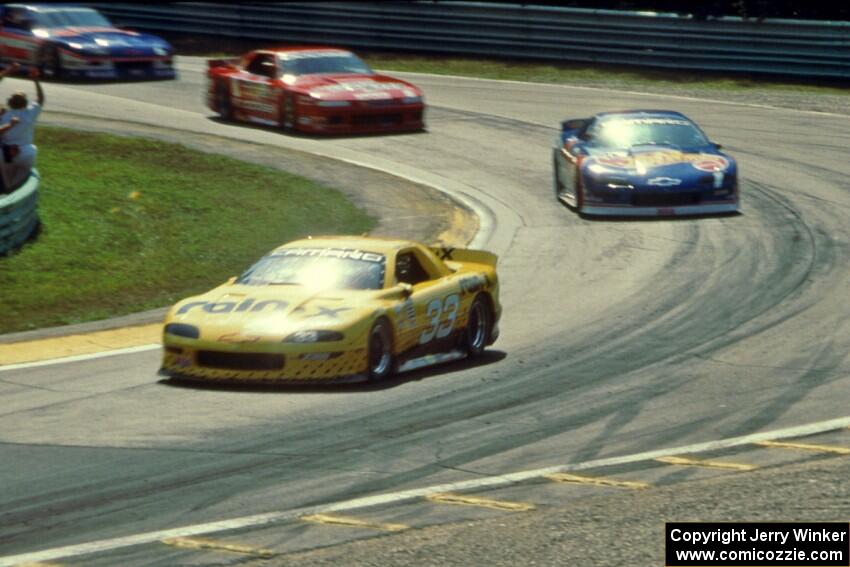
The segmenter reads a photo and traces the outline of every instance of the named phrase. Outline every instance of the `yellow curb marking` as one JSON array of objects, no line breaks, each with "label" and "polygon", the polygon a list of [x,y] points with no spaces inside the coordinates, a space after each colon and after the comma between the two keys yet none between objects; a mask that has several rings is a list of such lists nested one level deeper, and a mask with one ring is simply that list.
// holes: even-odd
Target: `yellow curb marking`
[{"label": "yellow curb marking", "polygon": [[477,506],[499,510],[514,511],[527,511],[535,509],[534,504],[508,501],[503,501],[451,493],[441,493],[430,495],[426,497],[427,500],[438,503],[455,504]]},{"label": "yellow curb marking", "polygon": [[812,451],[832,453],[844,455],[850,455],[850,448],[846,447],[808,444],[789,442],[767,441],[760,441],[753,443],[756,445],[772,448],[779,448],[798,449]]},{"label": "yellow curb marking", "polygon": [[230,544],[218,541],[198,538],[178,537],[160,540],[164,544],[181,548],[194,549],[207,549],[215,551],[222,551],[264,557],[271,557],[276,554],[271,550],[235,544]]},{"label": "yellow curb marking", "polygon": [[466,246],[475,236],[478,230],[478,218],[474,213],[470,212],[463,208],[455,206],[453,210],[449,227],[438,235],[435,241],[450,246]]},{"label": "yellow curb marking", "polygon": [[68,336],[47,338],[38,340],[0,344],[0,365],[5,365],[39,361],[70,356],[96,353],[123,348],[160,343],[162,334],[162,323],[156,323]]},{"label": "yellow curb marking", "polygon": [[402,531],[410,528],[403,524],[381,523],[367,521],[352,517],[332,515],[330,514],[314,514],[312,515],[302,516],[300,519],[304,521],[332,525],[351,527],[367,528],[391,531]]},{"label": "yellow curb marking", "polygon": [[757,469],[757,466],[748,464],[694,459],[675,456],[668,456],[654,459],[655,461],[667,464],[685,466],[692,466],[708,468],[723,469],[743,471],[751,471]]},{"label": "yellow curb marking", "polygon": [[573,483],[586,484],[598,486],[605,486],[634,489],[640,489],[649,488],[651,485],[647,483],[634,481],[623,481],[611,479],[595,477],[589,477],[564,473],[556,473],[545,475],[543,477],[556,482],[567,483]]}]

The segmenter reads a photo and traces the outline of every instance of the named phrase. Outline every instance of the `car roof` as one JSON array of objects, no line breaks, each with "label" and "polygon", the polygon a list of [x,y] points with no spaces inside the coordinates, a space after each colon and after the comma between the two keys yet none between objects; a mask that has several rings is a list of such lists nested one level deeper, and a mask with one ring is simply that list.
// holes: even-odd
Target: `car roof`
[{"label": "car roof", "polygon": [[326,248],[352,248],[389,255],[401,249],[410,247],[421,246],[417,242],[401,239],[384,237],[337,235],[331,236],[320,236],[293,241],[280,246],[276,250],[295,247]]},{"label": "car roof", "polygon": [[41,4],[19,3],[7,4],[4,8],[13,8],[24,9],[32,11],[41,12],[58,11],[71,9],[91,11],[96,11],[96,9],[89,6],[84,6],[76,4],[57,3],[55,4]]},{"label": "car roof", "polygon": [[265,52],[280,53],[308,52],[313,51],[336,51],[342,53],[351,53],[349,50],[337,47],[327,46],[280,46],[276,47],[271,47],[256,50]]},{"label": "car roof", "polygon": [[683,119],[691,122],[691,120],[681,113],[676,111],[669,110],[647,109],[637,109],[633,110],[611,111],[596,113],[596,117],[600,119],[621,118],[654,117]]}]

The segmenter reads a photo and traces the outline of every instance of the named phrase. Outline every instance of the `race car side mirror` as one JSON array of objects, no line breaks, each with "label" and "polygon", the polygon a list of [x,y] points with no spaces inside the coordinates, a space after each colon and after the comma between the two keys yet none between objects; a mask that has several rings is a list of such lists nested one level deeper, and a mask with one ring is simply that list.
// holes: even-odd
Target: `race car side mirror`
[{"label": "race car side mirror", "polygon": [[399,291],[402,297],[408,298],[412,295],[413,291],[413,287],[410,283],[402,282],[395,287],[399,288]]},{"label": "race car side mirror", "polygon": [[561,127],[562,131],[578,130],[584,128],[588,124],[589,120],[587,119],[573,119],[569,120],[566,120],[561,123]]},{"label": "race car side mirror", "polygon": [[723,148],[722,144],[714,142],[711,143],[714,145],[715,149],[719,150]]}]

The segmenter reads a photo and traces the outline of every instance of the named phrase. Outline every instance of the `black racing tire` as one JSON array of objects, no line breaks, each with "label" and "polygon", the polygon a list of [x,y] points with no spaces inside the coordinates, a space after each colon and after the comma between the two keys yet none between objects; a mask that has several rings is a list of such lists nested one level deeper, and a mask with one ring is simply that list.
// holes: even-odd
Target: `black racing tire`
[{"label": "black racing tire", "polygon": [[64,70],[59,52],[58,47],[54,45],[49,44],[42,47],[39,51],[37,57],[37,66],[44,77],[56,78],[61,78],[64,74]]},{"label": "black racing tire", "polygon": [[584,193],[583,186],[581,180],[581,171],[576,171],[575,187],[574,192],[575,202],[574,209],[579,215],[583,215],[584,201]]},{"label": "black racing tire", "polygon": [[563,184],[561,183],[559,169],[558,167],[557,154],[553,152],[553,188],[555,195],[556,200],[561,201],[561,196],[563,192]]},{"label": "black racing tire", "polygon": [[285,94],[281,100],[280,121],[280,127],[285,131],[291,133],[297,131],[297,113],[295,105],[295,97],[291,94]]},{"label": "black racing tire", "polygon": [[462,347],[466,352],[469,357],[476,357],[482,354],[490,342],[494,321],[493,311],[489,300],[485,295],[479,294],[473,301],[469,312],[467,325],[463,333]]},{"label": "black racing tire", "polygon": [[396,361],[393,352],[393,335],[389,322],[385,319],[379,319],[373,326],[369,334],[367,349],[367,356],[368,364],[367,373],[369,382],[378,382],[387,379],[395,373],[396,369]]},{"label": "black racing tire", "polygon": [[215,99],[216,111],[223,120],[228,121],[232,121],[234,118],[232,103],[230,97],[230,90],[223,84],[218,84],[215,93]]}]

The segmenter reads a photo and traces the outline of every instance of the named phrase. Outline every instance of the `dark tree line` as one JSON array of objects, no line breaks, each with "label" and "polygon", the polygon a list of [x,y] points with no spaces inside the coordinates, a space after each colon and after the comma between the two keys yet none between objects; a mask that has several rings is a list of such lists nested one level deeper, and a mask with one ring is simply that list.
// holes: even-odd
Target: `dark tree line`
[{"label": "dark tree line", "polygon": [[593,9],[636,10],[690,14],[697,18],[702,19],[724,16],[736,16],[755,19],[772,18],[830,20],[841,21],[850,21],[850,0],[714,0],[696,1],[674,0],[540,0],[520,3],[527,5],[547,5]]}]

